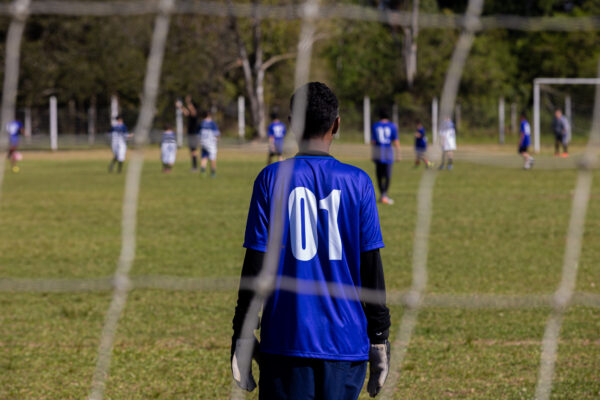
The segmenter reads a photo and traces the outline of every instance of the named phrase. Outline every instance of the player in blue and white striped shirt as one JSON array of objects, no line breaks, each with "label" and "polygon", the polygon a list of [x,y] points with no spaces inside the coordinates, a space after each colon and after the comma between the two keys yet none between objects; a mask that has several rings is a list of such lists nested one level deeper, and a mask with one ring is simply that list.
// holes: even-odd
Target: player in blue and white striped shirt
[{"label": "player in blue and white striped shirt", "polygon": [[168,126],[165,130],[162,135],[161,144],[161,158],[163,169],[161,170],[165,173],[170,173],[172,169],[175,162],[177,149],[177,145],[176,136],[172,128]]},{"label": "player in blue and white striped shirt", "polygon": [[127,140],[131,138],[133,135],[129,133],[127,126],[124,124],[122,116],[116,116],[116,123],[112,126],[111,135],[111,146],[113,154],[113,158],[109,166],[109,173],[113,170],[115,163],[118,163],[117,172],[121,174],[123,162],[125,161],[127,148]]},{"label": "player in blue and white striped shirt", "polygon": [[22,157],[18,150],[20,139],[20,137],[23,133],[23,126],[20,121],[15,120],[7,124],[7,129],[9,136],[9,148],[7,156],[11,164],[11,168],[14,173],[18,173],[20,170],[17,163]]},{"label": "player in blue and white striped shirt", "polygon": [[211,177],[216,177],[217,144],[219,135],[220,137],[220,132],[218,126],[212,119],[211,113],[206,111],[202,114],[203,119],[199,127],[199,132],[201,151],[201,172],[203,176],[206,172],[207,160],[210,160],[211,166]]}]

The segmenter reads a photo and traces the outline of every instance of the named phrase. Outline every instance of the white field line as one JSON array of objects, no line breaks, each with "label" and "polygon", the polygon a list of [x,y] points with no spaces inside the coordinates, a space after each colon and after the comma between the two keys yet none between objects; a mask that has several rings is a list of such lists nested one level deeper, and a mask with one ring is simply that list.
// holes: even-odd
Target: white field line
[{"label": "white field line", "polygon": [[[115,273],[115,288],[110,306],[107,312],[101,335],[97,361],[92,381],[89,399],[96,400],[102,400],[109,373],[114,343],[118,322],[125,306],[130,288],[129,273],[135,258],[136,236],[136,221],[140,181],[143,164],[143,151],[137,149],[133,151],[127,172],[123,205],[122,232],[122,247],[117,269]],[[156,99],[158,92],[160,75],[169,28],[170,18],[170,12],[174,4],[174,0],[161,0],[162,13],[156,17],[153,33],[151,49],[147,64],[141,110],[135,129],[135,143],[141,145],[146,142],[155,112]]]},{"label": "white field line", "polygon": [[[585,224],[586,213],[590,198],[593,174],[589,167],[596,162],[600,137],[600,86],[596,86],[596,92],[593,123],[586,152],[580,166],[572,204],[571,215],[567,235],[561,282],[554,296],[554,307],[547,323],[542,343],[540,367],[535,396],[536,400],[546,400],[550,398],[557,355],[557,348],[564,314],[568,308],[575,290]],[[598,64],[598,76],[600,76],[600,58]]]}]

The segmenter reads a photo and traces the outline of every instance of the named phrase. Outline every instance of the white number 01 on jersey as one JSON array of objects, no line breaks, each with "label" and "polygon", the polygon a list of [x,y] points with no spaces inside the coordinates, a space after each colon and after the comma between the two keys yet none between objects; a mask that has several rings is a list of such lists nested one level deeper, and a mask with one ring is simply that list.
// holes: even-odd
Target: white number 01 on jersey
[{"label": "white number 01 on jersey", "polygon": [[[288,204],[292,253],[296,259],[303,261],[309,261],[316,255],[318,246],[317,233],[318,214],[316,197],[313,192],[309,189],[305,187],[297,187],[289,194]],[[342,260],[342,244],[338,224],[338,215],[340,203],[341,190],[332,190],[327,197],[319,201],[319,208],[328,211],[328,228],[329,260]]]}]

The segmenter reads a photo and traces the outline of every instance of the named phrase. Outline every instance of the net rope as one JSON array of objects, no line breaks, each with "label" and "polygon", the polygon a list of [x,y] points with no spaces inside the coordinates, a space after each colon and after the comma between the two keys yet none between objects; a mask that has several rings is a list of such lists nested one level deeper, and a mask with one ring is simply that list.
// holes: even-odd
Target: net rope
[{"label": "net rope", "polygon": [[[15,116],[21,42],[28,15],[100,16],[156,14],[150,53],[147,62],[141,109],[135,129],[135,146],[127,172],[123,202],[121,253],[113,277],[78,279],[26,279],[0,278],[0,293],[45,292],[53,293],[113,291],[112,300],[106,314],[99,345],[97,360],[88,398],[98,400],[104,396],[118,323],[126,304],[129,291],[133,289],[157,289],[179,291],[231,291],[239,286],[254,291],[255,296],[243,326],[244,335],[254,333],[248,315],[259,310],[261,302],[273,291],[283,228],[282,218],[276,219],[270,226],[268,249],[261,273],[257,279],[221,278],[186,278],[166,276],[129,276],[135,258],[137,211],[141,174],[144,162],[142,146],[147,143],[154,114],[171,15],[180,13],[242,18],[302,20],[294,82],[297,88],[308,81],[316,23],[319,19],[341,19],[379,22],[395,26],[410,26],[412,14],[406,12],[380,11],[367,7],[338,4],[321,6],[317,0],[308,0],[301,5],[275,6],[200,1],[194,2],[172,0],[96,2],[17,0],[0,5],[0,15],[11,16],[6,42],[1,118],[3,133],[0,137],[0,151],[6,150],[9,141],[4,128]],[[436,170],[425,171],[419,184],[417,215],[413,253],[413,280],[409,291],[388,291],[388,305],[403,305],[404,312],[393,339],[391,374],[381,397],[387,400],[393,396],[404,359],[408,351],[420,309],[427,308],[493,309],[524,309],[551,308],[543,338],[535,399],[544,400],[550,398],[562,322],[568,308],[575,305],[600,308],[600,294],[574,291],[587,209],[591,194],[592,168],[597,162],[597,153],[600,142],[600,86],[597,86],[592,129],[584,155],[578,164],[579,168],[570,217],[560,285],[553,295],[450,294],[426,293],[429,232],[431,223]],[[470,0],[465,15],[419,14],[419,24],[421,28],[461,29],[443,87],[440,122],[453,109],[462,73],[476,32],[501,28],[528,31],[586,31],[600,29],[600,17],[526,17],[506,15],[480,17],[484,0]],[[301,293],[342,297],[355,288],[330,284],[324,289],[310,282],[286,277],[279,284],[281,289]],[[295,116],[303,116],[306,105],[305,93],[300,93],[292,111],[294,132],[302,132],[304,120]],[[364,290],[360,293],[361,302],[375,301],[379,295],[375,292]],[[278,177],[283,182],[289,182],[291,169],[280,168]],[[243,394],[232,384],[230,398],[242,398]],[[5,166],[3,161],[0,165],[0,202]],[[434,146],[433,159],[440,158],[439,148]],[[282,195],[275,210],[283,211]],[[467,155],[464,159],[477,160],[477,155]],[[500,157],[497,165],[506,165]]]}]

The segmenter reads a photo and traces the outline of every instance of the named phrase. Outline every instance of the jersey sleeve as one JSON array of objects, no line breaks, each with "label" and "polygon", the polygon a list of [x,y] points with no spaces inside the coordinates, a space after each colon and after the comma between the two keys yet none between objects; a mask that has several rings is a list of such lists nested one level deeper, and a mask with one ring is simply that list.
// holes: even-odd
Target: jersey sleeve
[{"label": "jersey sleeve", "polygon": [[377,143],[377,137],[376,132],[377,124],[373,124],[371,128],[371,140]]},{"label": "jersey sleeve", "polygon": [[215,137],[218,136],[220,136],[220,132],[218,127],[216,123],[213,120],[212,125],[213,133]]},{"label": "jersey sleeve", "polygon": [[362,177],[363,183],[363,191],[360,212],[360,251],[361,253],[384,247],[380,226],[378,212],[376,204],[375,192],[370,178],[365,173]]},{"label": "jersey sleeve", "polygon": [[395,124],[392,124],[390,125],[391,129],[391,135],[390,140],[393,141],[398,140],[398,133],[397,128]]},{"label": "jersey sleeve", "polygon": [[268,225],[270,209],[267,186],[265,180],[266,175],[263,170],[255,180],[248,215],[245,233],[245,239],[243,247],[263,252],[266,252],[267,248],[269,224]]},{"label": "jersey sleeve", "polygon": [[272,122],[268,127],[268,132],[267,132],[269,137],[273,137],[274,135],[274,125]]}]

